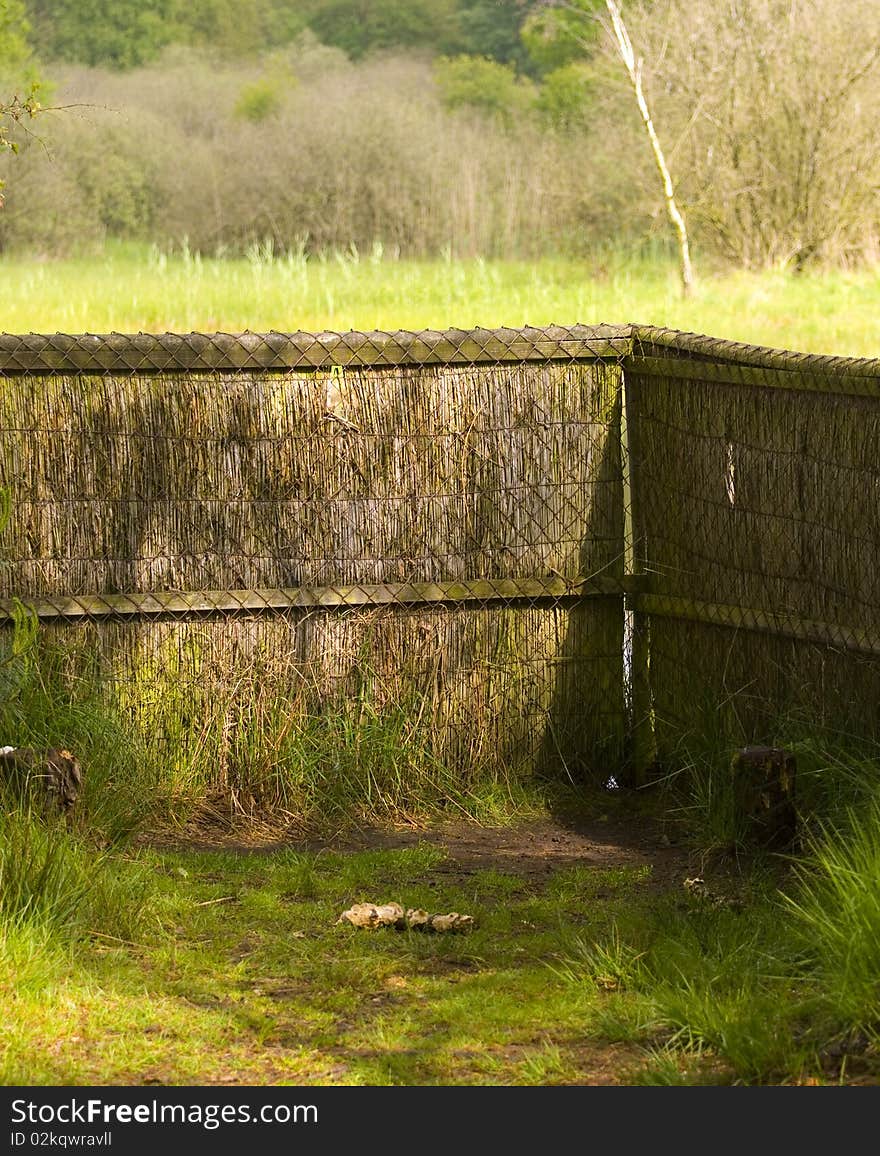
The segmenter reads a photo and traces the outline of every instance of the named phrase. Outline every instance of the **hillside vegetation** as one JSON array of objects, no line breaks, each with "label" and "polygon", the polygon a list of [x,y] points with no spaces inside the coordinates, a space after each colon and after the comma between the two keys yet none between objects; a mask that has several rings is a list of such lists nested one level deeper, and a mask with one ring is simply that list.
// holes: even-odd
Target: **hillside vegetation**
[{"label": "hillside vegetation", "polygon": [[[272,0],[126,3],[4,0],[7,29],[0,61],[0,93],[39,77],[54,111],[42,113],[37,126],[11,125],[18,154],[2,159],[7,205],[0,217],[0,247],[50,257],[89,249],[109,238],[182,246],[206,256],[243,254],[253,245],[271,245],[273,253],[381,250],[402,257],[570,257],[668,235],[663,195],[639,114],[595,0],[568,5],[480,0],[371,0],[313,0],[295,7]],[[752,268],[871,263],[878,253],[878,156],[873,136],[880,97],[880,10],[869,0],[850,0],[831,9],[819,0],[759,0],[721,10],[707,1],[642,2],[627,5],[627,20],[643,65],[646,90],[698,256]]]}]

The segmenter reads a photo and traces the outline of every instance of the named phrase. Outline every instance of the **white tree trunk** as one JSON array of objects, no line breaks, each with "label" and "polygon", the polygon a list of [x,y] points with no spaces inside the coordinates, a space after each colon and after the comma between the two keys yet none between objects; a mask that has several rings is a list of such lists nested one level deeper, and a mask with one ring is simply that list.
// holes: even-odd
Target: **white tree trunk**
[{"label": "white tree trunk", "polygon": [[619,55],[628,73],[639,109],[662,181],[667,212],[678,237],[681,263],[682,292],[686,297],[691,293],[694,283],[686,224],[675,200],[674,187],[661,145],[655,129],[642,84],[642,60],[636,56],[618,4],[615,0],[606,0]]}]

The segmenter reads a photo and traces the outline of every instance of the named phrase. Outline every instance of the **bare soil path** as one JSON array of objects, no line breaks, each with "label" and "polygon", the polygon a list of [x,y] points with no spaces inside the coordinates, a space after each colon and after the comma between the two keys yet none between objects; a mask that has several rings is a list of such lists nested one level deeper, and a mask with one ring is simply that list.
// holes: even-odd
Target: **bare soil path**
[{"label": "bare soil path", "polygon": [[438,870],[465,876],[481,870],[493,869],[537,880],[561,868],[577,865],[600,868],[651,866],[653,883],[660,888],[679,883],[686,873],[700,868],[697,857],[679,846],[672,845],[655,822],[637,818],[630,820],[579,820],[547,818],[501,827],[484,827],[470,822],[447,822],[423,828],[366,827],[327,839],[267,836],[252,828],[246,832],[223,824],[207,824],[180,836],[148,836],[143,841],[158,849],[239,852],[243,854],[264,854],[291,848],[306,851],[351,852],[400,848],[428,843],[445,850],[449,859]]}]

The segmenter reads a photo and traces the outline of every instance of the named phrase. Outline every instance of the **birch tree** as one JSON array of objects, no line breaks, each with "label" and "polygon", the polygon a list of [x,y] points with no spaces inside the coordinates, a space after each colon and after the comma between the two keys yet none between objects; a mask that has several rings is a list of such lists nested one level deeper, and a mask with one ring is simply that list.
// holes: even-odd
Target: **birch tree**
[{"label": "birch tree", "polygon": [[694,280],[687,227],[676,200],[673,181],[644,90],[643,81],[643,59],[636,54],[619,6],[616,0],[605,0],[611,23],[611,28],[618,54],[626,70],[661,180],[666,211],[677,237],[680,256],[680,267],[683,296],[689,296],[693,289]]},{"label": "birch tree", "polygon": [[527,24],[526,35],[537,41],[542,37],[550,41],[555,35],[565,42],[579,44],[586,58],[595,54],[597,47],[595,32],[597,25],[604,25],[616,57],[623,64],[649,144],[653,161],[660,178],[664,205],[675,234],[679,251],[682,290],[685,297],[693,291],[694,281],[687,226],[676,199],[675,186],[643,83],[643,58],[637,54],[617,0],[603,0],[607,16],[602,17],[602,0],[548,0]]}]

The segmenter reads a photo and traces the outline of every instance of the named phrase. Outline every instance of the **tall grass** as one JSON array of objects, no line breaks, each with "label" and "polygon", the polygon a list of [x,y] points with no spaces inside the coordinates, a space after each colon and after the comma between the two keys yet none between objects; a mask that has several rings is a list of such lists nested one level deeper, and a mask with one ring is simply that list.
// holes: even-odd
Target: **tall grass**
[{"label": "tall grass", "polygon": [[50,819],[28,808],[4,809],[0,819],[0,939],[26,927],[45,935],[47,941],[62,940],[88,933],[108,934],[120,938],[131,938],[139,924],[147,892],[145,876],[138,869],[119,860],[106,849],[97,849],[93,838],[70,831],[61,819]]},{"label": "tall grass", "polygon": [[867,1032],[880,1040],[880,791],[875,793],[859,810],[849,809],[845,825],[836,829],[826,822],[812,839],[809,857],[797,868],[798,886],[796,894],[788,899],[794,924],[819,987],[824,1011],[838,1028],[849,1033]]},{"label": "tall grass", "polygon": [[493,261],[479,259],[397,260],[378,247],[309,257],[302,251],[277,256],[270,247],[256,247],[247,259],[200,257],[181,247],[168,251],[141,245],[113,243],[94,255],[55,261],[0,256],[0,276],[9,289],[0,306],[0,329],[10,332],[140,332],[395,329],[595,323],[649,323],[782,348],[857,356],[879,356],[876,319],[880,294],[880,273],[873,269],[804,274],[727,272],[704,267],[693,297],[682,300],[674,260],[660,249],[638,252],[610,244],[579,260]]},{"label": "tall grass", "polygon": [[7,638],[7,652],[0,664],[2,691],[0,698],[0,736],[3,744],[28,747],[56,747],[73,749],[84,768],[83,788],[71,820],[72,825],[104,847],[125,841],[160,802],[157,779],[137,732],[107,694],[97,664],[79,648],[70,649],[56,639],[33,635],[24,649],[21,645],[19,631],[15,639]]},{"label": "tall grass", "polygon": [[[753,741],[752,736],[723,718],[723,709],[707,703],[705,710],[694,710],[692,726],[670,751],[662,774],[649,783],[646,792],[655,794],[668,822],[679,825],[704,854],[742,852],[753,855],[759,851],[752,831],[737,802],[731,770],[732,751]],[[777,718],[770,742],[793,753],[797,766],[796,799],[800,845],[813,851],[829,832],[849,829],[855,814],[868,813],[876,797],[880,797],[880,740],[811,724],[798,715]]]},{"label": "tall grass", "polygon": [[4,807],[0,828],[0,920],[4,923],[28,922],[57,929],[69,926],[73,921],[87,894],[89,877],[75,851],[74,844],[58,821],[47,823],[28,810],[8,810]]},{"label": "tall grass", "polygon": [[[84,788],[70,818],[71,833],[102,849],[124,845],[140,828],[176,826],[196,816],[225,823],[252,822],[281,831],[328,832],[385,822],[419,824],[439,815],[488,823],[540,811],[551,786],[501,758],[494,744],[465,729],[452,744],[425,697],[415,690],[405,699],[390,697],[381,677],[362,664],[358,689],[326,700],[320,689],[277,682],[263,666],[242,664],[234,671],[199,671],[202,684],[170,660],[156,672],[151,665],[108,678],[98,646],[89,646],[73,632],[45,632],[0,667],[6,682],[0,704],[0,739],[13,746],[69,747],[84,764]],[[34,853],[39,859],[44,843],[35,836]],[[47,869],[55,870],[53,842]]]},{"label": "tall grass", "polygon": [[207,706],[195,728],[180,712],[172,694],[155,698],[149,716],[162,737],[147,749],[155,765],[159,795],[168,802],[155,816],[165,822],[184,820],[194,814],[228,822],[247,821],[305,833],[331,833],[355,826],[387,823],[419,825],[439,816],[483,822],[508,821],[515,815],[533,813],[542,806],[548,785],[525,778],[519,769],[500,764],[495,751],[464,762],[454,761],[439,750],[436,731],[417,702],[388,703],[365,692],[348,702],[338,701],[306,709],[275,691],[252,686],[232,688]]},{"label": "tall grass", "polygon": [[2,639],[0,662],[0,728],[4,744],[16,746],[56,746],[73,748],[86,768],[84,791],[73,821],[51,808],[40,794],[22,793],[14,783],[0,783],[0,957],[15,951],[23,936],[43,936],[48,944],[100,928],[115,936],[129,934],[137,922],[145,897],[144,879],[109,853],[111,847],[125,841],[153,803],[145,783],[138,781],[137,765],[124,726],[97,698],[95,687],[86,676],[63,676],[59,654],[39,645],[35,621],[21,613]]},{"label": "tall grass", "polygon": [[[632,1075],[635,1083],[836,1082],[854,1071],[873,1081],[880,1070],[880,756],[869,762],[864,752],[822,758],[814,748],[814,764],[805,763],[805,834],[803,850],[785,861],[754,858],[754,848],[735,862],[703,855],[708,895],[672,892],[649,905],[636,904],[600,939],[575,938],[565,959],[552,968],[557,974],[608,993],[595,1028],[610,1039],[643,1042],[645,1065]],[[703,850],[736,849],[734,841],[718,842],[719,822],[701,821],[699,807],[708,805],[708,771],[702,767],[687,810],[686,829],[694,845]],[[828,784],[835,768],[843,782]],[[719,794],[723,792],[723,776],[715,774]]]}]

